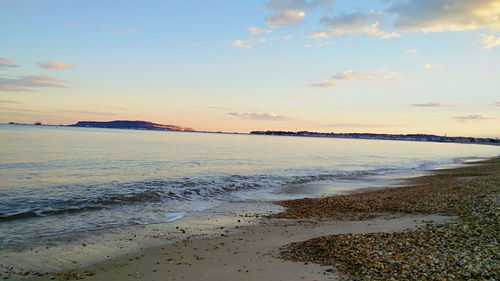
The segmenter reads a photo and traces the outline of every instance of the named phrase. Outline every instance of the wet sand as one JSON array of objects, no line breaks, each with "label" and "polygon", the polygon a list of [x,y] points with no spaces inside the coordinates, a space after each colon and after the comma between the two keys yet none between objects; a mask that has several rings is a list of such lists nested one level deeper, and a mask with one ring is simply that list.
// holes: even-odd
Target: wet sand
[{"label": "wet sand", "polygon": [[285,244],[304,240],[319,236],[331,234],[353,233],[387,232],[402,231],[409,228],[414,229],[421,227],[432,220],[440,224],[454,219],[450,217],[435,215],[391,215],[368,221],[319,221],[314,219],[300,220],[276,219],[265,219],[257,225],[239,227],[224,233],[218,237],[203,239],[198,238],[190,239],[122,257],[102,264],[64,273],[43,275],[39,280],[46,280],[52,278],[58,280],[200,280],[340,280],[336,272],[327,267],[311,263],[299,263],[280,259],[280,248]]}]

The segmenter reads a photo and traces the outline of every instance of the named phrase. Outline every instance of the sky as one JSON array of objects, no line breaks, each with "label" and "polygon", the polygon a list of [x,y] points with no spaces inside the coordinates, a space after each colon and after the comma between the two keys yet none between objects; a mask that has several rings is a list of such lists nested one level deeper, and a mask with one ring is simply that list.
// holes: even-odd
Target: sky
[{"label": "sky", "polygon": [[209,1],[119,0],[0,0],[0,122],[72,124],[78,121],[140,120],[191,127],[200,130],[248,132],[254,130],[303,130],[329,132],[421,133],[453,136],[500,137],[500,0],[213,0]]}]

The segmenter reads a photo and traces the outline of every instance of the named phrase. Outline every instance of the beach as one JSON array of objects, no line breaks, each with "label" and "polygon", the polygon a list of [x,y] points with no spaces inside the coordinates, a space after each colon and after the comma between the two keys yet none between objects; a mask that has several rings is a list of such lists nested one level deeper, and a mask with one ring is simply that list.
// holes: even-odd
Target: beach
[{"label": "beach", "polygon": [[499,280],[499,261],[495,255],[500,251],[496,236],[499,232],[499,212],[498,195],[500,191],[500,158],[494,158],[457,168],[437,170],[431,174],[407,180],[405,186],[384,188],[331,197],[280,201],[275,203],[285,207],[283,211],[258,218],[253,225],[244,225],[243,219],[235,219],[235,226],[220,229],[219,233],[209,236],[186,237],[180,241],[150,248],[93,265],[69,271],[45,273],[27,272],[16,277],[31,280],[269,280],[398,280]]}]

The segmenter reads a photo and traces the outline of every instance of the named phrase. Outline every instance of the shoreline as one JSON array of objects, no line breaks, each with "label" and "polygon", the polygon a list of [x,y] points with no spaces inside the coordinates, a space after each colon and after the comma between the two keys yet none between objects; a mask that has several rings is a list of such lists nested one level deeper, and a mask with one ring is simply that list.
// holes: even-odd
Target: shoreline
[{"label": "shoreline", "polygon": [[[449,141],[418,140],[407,139],[387,138],[354,137],[340,136],[326,136],[304,135],[289,135],[285,134],[281,135],[277,134],[257,134],[250,132],[238,132],[216,131],[192,130],[179,130],[157,129],[131,128],[96,127],[89,127],[69,125],[39,124],[41,125],[18,123],[12,123],[0,123],[0,125],[15,125],[26,126],[49,127],[74,128],[97,129],[131,130],[138,131],[149,131],[170,132],[193,133],[219,134],[226,135],[246,135],[267,136],[290,137],[322,138],[361,140],[395,141],[414,142],[434,143],[453,144],[476,144],[483,145],[500,146],[500,142],[497,138],[493,139],[493,137],[473,137],[477,139],[488,139],[495,140],[495,142],[471,142]],[[346,134],[364,134],[362,133],[343,133]],[[330,134],[328,133],[317,133],[320,134]],[[455,137],[458,138],[468,138],[466,137]],[[397,135],[396,133],[391,135]]]},{"label": "shoreline", "polygon": [[[135,279],[146,280],[217,280],[225,277],[232,281],[231,276],[240,276],[241,280],[337,280],[350,272],[310,262],[319,262],[307,254],[297,257],[297,250],[304,241],[333,234],[344,235],[351,233],[364,234],[377,232],[402,233],[409,228],[415,232],[432,226],[454,224],[460,216],[435,215],[431,210],[424,212],[414,210],[410,212],[393,211],[387,212],[366,212],[361,216],[338,212],[334,215],[318,202],[324,201],[330,198],[342,198],[351,197],[358,198],[352,202],[360,202],[358,197],[368,194],[390,194],[402,189],[414,189],[421,185],[423,179],[429,181],[451,171],[472,175],[483,169],[487,165],[497,165],[499,158],[492,159],[478,162],[451,169],[435,170],[431,174],[405,180],[405,187],[394,187],[372,190],[363,190],[347,195],[309,199],[299,199],[275,202],[283,207],[283,202],[294,202],[304,212],[303,206],[318,207],[325,215],[320,215],[316,212],[308,212],[309,216],[301,216],[293,212],[294,206],[284,206],[288,210],[258,220],[257,224],[243,226],[238,223],[231,228],[221,227],[220,236],[202,237],[187,237],[181,241],[149,248],[142,251],[106,261],[102,263],[64,272],[42,273],[31,272],[26,275],[10,275],[9,280],[46,280],[52,278],[56,280],[131,280]],[[475,181],[485,177],[480,171],[478,175],[471,176]],[[301,262],[283,261],[283,257]],[[281,248],[290,243],[295,243],[293,247]],[[285,256],[293,250],[295,256]]]}]

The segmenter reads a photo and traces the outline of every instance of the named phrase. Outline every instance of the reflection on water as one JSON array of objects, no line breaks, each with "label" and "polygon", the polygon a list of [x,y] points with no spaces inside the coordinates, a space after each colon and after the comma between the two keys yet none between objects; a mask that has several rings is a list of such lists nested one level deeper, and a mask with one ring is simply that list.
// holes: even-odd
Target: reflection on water
[{"label": "reflection on water", "polygon": [[[431,169],[437,165],[450,164],[469,157],[486,157],[499,155],[499,147],[478,145],[314,138],[172,132],[7,125],[0,125],[0,234],[0,242],[21,241],[37,237],[135,224],[146,224],[176,220],[193,213],[216,209],[221,202],[289,198],[344,191],[380,178],[418,172]],[[324,186],[343,184],[343,189],[329,189]]]}]

